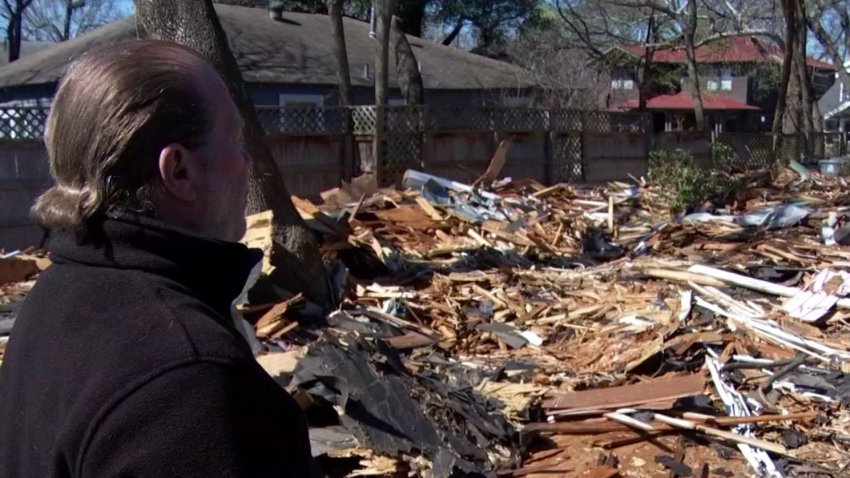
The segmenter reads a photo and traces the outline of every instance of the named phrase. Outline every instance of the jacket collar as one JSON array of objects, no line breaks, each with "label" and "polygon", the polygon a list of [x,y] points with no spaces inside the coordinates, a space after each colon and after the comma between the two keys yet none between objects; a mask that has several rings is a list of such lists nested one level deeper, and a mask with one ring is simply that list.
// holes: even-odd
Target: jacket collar
[{"label": "jacket collar", "polygon": [[127,214],[107,219],[102,224],[101,233],[96,241],[80,242],[74,233],[54,231],[48,245],[52,261],[58,264],[66,263],[100,267],[143,271],[173,280],[186,287],[192,295],[228,316],[231,304],[240,294],[252,269],[262,258],[262,252],[258,249],[250,249],[243,244],[210,239],[153,219]]}]

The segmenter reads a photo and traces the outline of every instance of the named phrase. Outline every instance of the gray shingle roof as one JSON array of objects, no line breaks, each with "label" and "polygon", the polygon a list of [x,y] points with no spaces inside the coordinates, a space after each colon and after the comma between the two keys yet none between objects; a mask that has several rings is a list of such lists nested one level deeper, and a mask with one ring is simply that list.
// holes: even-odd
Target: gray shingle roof
[{"label": "gray shingle roof", "polygon": [[[31,55],[36,52],[53,46],[54,44],[49,42],[31,41],[22,41],[21,45],[20,56],[22,58]],[[0,48],[0,65],[4,65],[8,63],[8,44],[4,42]]]},{"label": "gray shingle roof", "polygon": [[[282,21],[271,20],[266,10],[217,4],[216,9],[246,81],[254,83],[336,85],[336,63],[333,55],[328,16],[285,12]],[[499,89],[529,87],[533,86],[530,75],[520,67],[413,37],[408,37],[419,63],[426,89]],[[69,60],[95,45],[137,38],[135,18],[131,17],[93,30],[80,37],[31,54],[0,68],[0,87],[54,83],[60,78]],[[345,17],[344,24],[352,81],[354,86],[369,86],[373,84],[376,41],[368,36],[369,24]],[[390,85],[395,85],[394,68],[390,68]],[[364,76],[364,68],[368,63],[370,72],[369,80]]]}]

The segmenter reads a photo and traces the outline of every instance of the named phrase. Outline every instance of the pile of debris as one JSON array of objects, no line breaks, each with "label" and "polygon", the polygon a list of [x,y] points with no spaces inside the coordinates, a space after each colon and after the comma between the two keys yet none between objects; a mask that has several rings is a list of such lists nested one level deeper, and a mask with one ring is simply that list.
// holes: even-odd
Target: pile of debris
[{"label": "pile of debris", "polygon": [[[727,199],[727,208],[671,215],[659,185],[614,183],[601,187],[566,185],[545,186],[531,180],[498,179],[492,173],[470,185],[409,170],[400,187],[379,189],[367,176],[322,194],[321,204],[294,197],[297,208],[322,241],[323,255],[337,266],[333,275],[341,306],[326,318],[299,295],[270,300],[258,281],[239,308],[258,336],[258,361],[295,396],[309,417],[313,449],[330,476],[846,476],[850,466],[850,276],[844,269],[850,264],[850,195],[845,180],[789,169],[737,175],[739,193]],[[247,243],[261,246],[268,239],[269,213],[250,218]],[[0,301],[15,302],[16,291]]]},{"label": "pile of debris", "polygon": [[[604,187],[544,186],[533,181],[502,180],[485,189],[409,170],[400,189],[379,189],[364,178],[323,194],[323,205],[297,200],[302,215],[323,238],[324,253],[347,264],[350,275],[344,302],[322,333],[328,338],[308,347],[308,357],[318,346],[356,355],[350,371],[325,377],[355,377],[354,370],[370,370],[355,389],[327,384],[296,367],[293,387],[338,406],[340,423],[353,437],[342,456],[362,456],[369,466],[381,455],[382,466],[357,469],[357,474],[419,473],[450,477],[443,453],[451,453],[455,472],[525,476],[556,474],[562,476],[795,476],[839,476],[850,467],[850,310],[847,238],[845,181],[783,170],[739,176],[742,191],[725,211],[702,211],[673,218],[655,185],[614,183]],[[417,435],[411,448],[383,446],[377,438],[357,431],[369,422],[351,412],[369,401],[379,409],[422,413],[430,425],[371,412],[385,424],[399,423],[400,436],[411,437],[414,430],[436,429],[440,445]],[[511,430],[485,419],[495,410],[511,424]],[[381,395],[410,398],[403,406],[378,399]],[[335,391],[330,397],[315,389],[316,382]],[[337,359],[326,370],[346,370]],[[341,406],[340,396],[361,405]],[[397,377],[404,386],[390,392]]]}]

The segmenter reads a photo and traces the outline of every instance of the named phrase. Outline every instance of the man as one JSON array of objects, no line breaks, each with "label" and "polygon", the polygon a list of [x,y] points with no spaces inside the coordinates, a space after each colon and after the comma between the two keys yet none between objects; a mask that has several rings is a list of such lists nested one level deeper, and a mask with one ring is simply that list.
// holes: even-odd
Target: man
[{"label": "man", "polygon": [[0,370],[0,477],[315,477],[304,416],[293,399],[259,367],[229,316],[230,306],[261,254],[236,242],[244,233],[249,159],[242,149],[242,120],[218,74],[193,51],[173,43],[138,41],[103,47],[83,55],[71,65],[54,98],[45,136],[54,186],[38,199],[32,213],[50,233],[49,249],[54,264],[43,273],[21,309]]}]

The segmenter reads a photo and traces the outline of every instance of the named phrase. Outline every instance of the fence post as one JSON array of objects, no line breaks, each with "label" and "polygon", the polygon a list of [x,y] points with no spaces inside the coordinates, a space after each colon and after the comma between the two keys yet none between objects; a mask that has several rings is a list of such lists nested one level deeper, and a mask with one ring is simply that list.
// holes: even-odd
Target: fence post
[{"label": "fence post", "polygon": [[372,107],[375,111],[375,128],[373,136],[373,148],[374,172],[377,184],[381,186],[383,185],[384,155],[384,106],[376,105]]},{"label": "fence post", "polygon": [[555,166],[555,161],[553,157],[553,144],[551,120],[551,114],[549,109],[544,110],[544,127],[545,131],[544,136],[544,159],[545,169],[544,173],[545,177],[545,183],[548,185],[552,185],[554,176],[553,169]]},{"label": "fence post", "polygon": [[587,183],[587,170],[588,170],[585,151],[585,136],[587,132],[586,128],[588,112],[585,110],[580,111],[578,128],[579,148],[580,153],[581,183]]},{"label": "fence post", "polygon": [[641,115],[641,123],[643,127],[644,137],[644,150],[643,155],[646,159],[647,172],[649,169],[650,153],[655,139],[654,134],[655,136],[654,128],[652,128],[652,122],[651,113],[645,111],[640,113]]},{"label": "fence post", "polygon": [[351,107],[346,106],[342,107],[343,131],[344,136],[343,155],[343,180],[350,182],[353,178],[355,162],[354,145],[353,113]]}]

